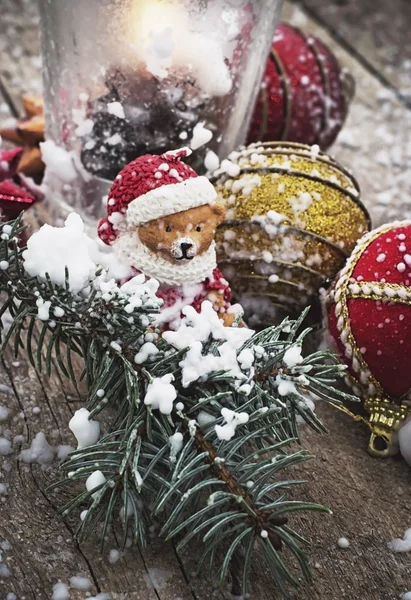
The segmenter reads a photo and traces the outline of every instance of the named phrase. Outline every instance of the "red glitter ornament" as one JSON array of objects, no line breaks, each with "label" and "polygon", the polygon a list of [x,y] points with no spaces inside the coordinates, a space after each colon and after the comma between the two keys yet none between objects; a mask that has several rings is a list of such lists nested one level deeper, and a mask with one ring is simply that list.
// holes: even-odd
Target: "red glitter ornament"
[{"label": "red glitter ornament", "polygon": [[411,410],[411,220],[384,225],[361,238],[326,299],[329,331],[336,344],[342,358],[349,368],[348,381],[364,403],[364,407],[370,416],[367,422],[372,431],[369,450],[374,454],[387,455],[393,452],[392,436]]},{"label": "red glitter ornament", "polygon": [[268,61],[261,91],[258,97],[249,133],[248,142],[283,140],[308,144],[317,144],[323,149],[328,148],[333,142],[341,129],[348,111],[349,103],[354,91],[353,79],[340,66],[335,56],[320,40],[282,22],[277,29]]}]

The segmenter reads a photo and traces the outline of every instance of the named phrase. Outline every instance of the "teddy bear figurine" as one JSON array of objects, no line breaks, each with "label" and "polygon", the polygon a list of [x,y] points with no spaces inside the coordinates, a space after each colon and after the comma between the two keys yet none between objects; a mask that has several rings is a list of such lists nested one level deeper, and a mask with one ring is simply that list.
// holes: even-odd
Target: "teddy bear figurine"
[{"label": "teddy bear figurine", "polygon": [[217,201],[217,193],[207,177],[200,176],[188,165],[181,161],[191,153],[191,149],[183,148],[160,155],[145,155],[139,157],[124,167],[113,183],[109,192],[107,204],[107,215],[99,223],[98,234],[102,241],[111,246],[121,262],[130,266],[135,274],[140,273],[158,280],[160,284],[157,295],[163,299],[162,311],[158,321],[165,328],[173,328],[177,326],[183,308],[191,304],[199,313],[203,300],[209,300],[226,326],[231,326],[236,318],[236,312],[231,306],[231,291],[228,284],[217,267],[214,236],[217,226],[224,220],[225,207]]}]

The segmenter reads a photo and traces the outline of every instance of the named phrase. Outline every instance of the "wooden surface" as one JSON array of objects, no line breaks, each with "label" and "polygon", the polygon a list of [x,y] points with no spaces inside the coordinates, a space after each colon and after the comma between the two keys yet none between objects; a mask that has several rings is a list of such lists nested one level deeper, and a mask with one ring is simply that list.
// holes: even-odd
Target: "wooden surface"
[{"label": "wooden surface", "polygon": [[[312,461],[293,471],[293,475],[308,480],[303,496],[331,506],[333,516],[311,515],[300,517],[295,525],[312,541],[310,552],[314,575],[313,585],[304,584],[294,598],[301,600],[394,600],[411,588],[411,554],[394,554],[388,550],[387,542],[403,533],[411,524],[411,470],[399,457],[382,461],[373,459],[366,453],[367,433],[359,424],[327,407],[320,407],[316,410],[329,428],[330,435],[320,437],[307,430],[303,434],[303,445],[316,456]],[[285,6],[284,17],[319,36],[333,48],[345,66],[351,70],[357,82],[357,92],[346,126],[330,152],[355,173],[361,184],[364,199],[376,224],[395,218],[411,217],[411,144],[409,140],[411,117],[408,100],[411,82],[407,75],[410,69],[410,2],[403,0],[304,0],[303,11],[292,3]],[[57,465],[45,468],[19,461],[20,444],[15,443],[12,454],[0,458],[0,483],[6,483],[7,493],[0,497],[0,545],[11,549],[2,550],[4,564],[9,568],[11,576],[0,578],[0,600],[6,600],[7,594],[14,592],[19,600],[51,600],[53,585],[60,580],[66,583],[74,575],[83,575],[93,582],[92,593],[111,592],[113,599],[136,600],[222,600],[231,596],[219,590],[215,583],[195,575],[196,546],[179,557],[171,544],[165,544],[154,537],[144,558],[138,550],[129,549],[115,565],[109,564],[107,555],[97,556],[91,541],[79,549],[73,541],[72,528],[56,521],[55,512],[63,497],[46,493],[46,486],[57,478]],[[67,421],[79,405],[60,380],[39,378],[21,357],[18,365],[8,356],[0,371],[0,403],[9,406],[10,418],[4,427],[25,438],[22,448],[27,448],[37,433],[43,431],[51,445],[74,443],[67,430]],[[10,117],[19,107],[19,93],[36,92],[40,89],[39,67],[38,18],[33,0],[0,0],[0,78],[6,94],[0,95],[0,118]],[[252,600],[281,600],[267,574],[256,567],[253,574]],[[336,542],[343,536],[349,538],[350,546],[343,551]],[[85,592],[71,590],[71,600],[87,598]],[[115,539],[111,539],[107,548],[115,548]],[[39,414],[32,413],[35,406],[41,409]]]}]

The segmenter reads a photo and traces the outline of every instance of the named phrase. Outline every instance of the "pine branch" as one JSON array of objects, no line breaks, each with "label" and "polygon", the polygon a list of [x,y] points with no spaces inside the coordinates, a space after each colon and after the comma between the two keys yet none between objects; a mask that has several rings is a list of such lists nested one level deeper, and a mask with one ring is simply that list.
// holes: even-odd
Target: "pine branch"
[{"label": "pine branch", "polygon": [[[348,396],[334,388],[334,382],[344,376],[344,369],[329,352],[318,352],[299,360],[290,360],[287,351],[298,352],[309,330],[301,330],[305,313],[296,321],[289,320],[253,335],[236,350],[238,358],[246,350],[253,352],[252,366],[239,366],[242,381],[225,369],[208,372],[201,380],[186,381],[184,367],[190,349],[175,347],[156,331],[153,314],[159,307],[147,297],[139,306],[131,306],[128,297],[117,288],[103,294],[98,284],[101,273],[97,273],[87,294],[72,294],[67,271],[64,286],[57,285],[48,277],[42,280],[24,273],[23,248],[19,248],[17,238],[21,225],[18,220],[9,224],[10,233],[0,240],[0,289],[7,297],[0,313],[9,310],[15,320],[3,340],[3,350],[14,340],[14,353],[25,349],[30,362],[39,371],[50,373],[55,367],[76,386],[78,378],[73,359],[75,353],[83,360],[87,387],[86,402],[92,419],[100,415],[106,431],[96,444],[75,451],[62,466],[65,477],[51,487],[67,486],[73,490],[98,470],[105,476],[98,487],[75,494],[59,511],[62,519],[84,510],[77,534],[80,541],[98,532],[102,546],[112,524],[120,522],[123,531],[122,549],[131,529],[134,540],[144,548],[151,524],[159,519],[161,523],[160,535],[168,539],[176,538],[180,549],[196,538],[202,539],[203,549],[200,564],[218,572],[222,585],[232,568],[236,587],[241,583],[243,596],[248,592],[250,566],[259,547],[276,582],[286,597],[288,585],[296,586],[298,580],[280,556],[283,545],[293,554],[305,577],[309,578],[308,560],[299,545],[305,541],[288,524],[295,511],[328,511],[317,504],[287,500],[287,491],[303,482],[281,477],[282,471],[311,458],[305,451],[292,449],[299,440],[298,421],[302,419],[319,432],[326,430],[305,401],[307,394],[335,402]],[[171,414],[165,414],[145,403],[151,383],[171,373],[176,396]],[[224,408],[247,416],[231,437],[222,440],[218,434]],[[202,342],[202,360],[219,356],[224,342],[211,336]],[[136,357],[147,340],[155,342],[156,352],[141,362]],[[49,318],[39,319],[41,306],[49,302]],[[181,446],[176,449],[171,441],[176,434],[181,434]],[[40,335],[35,340],[34,329],[41,322]],[[222,552],[224,559],[217,564],[217,555]]]}]

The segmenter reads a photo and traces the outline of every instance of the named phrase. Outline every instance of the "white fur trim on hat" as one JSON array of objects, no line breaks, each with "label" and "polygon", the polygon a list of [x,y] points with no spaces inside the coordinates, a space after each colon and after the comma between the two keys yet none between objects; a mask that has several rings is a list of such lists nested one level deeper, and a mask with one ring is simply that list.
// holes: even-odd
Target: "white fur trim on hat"
[{"label": "white fur trim on hat", "polygon": [[217,197],[216,191],[208,179],[204,176],[191,178],[174,184],[166,184],[160,187],[150,191],[136,198],[129,203],[127,209],[127,222],[128,226],[138,226],[146,222],[185,211],[192,208],[214,203]]}]

